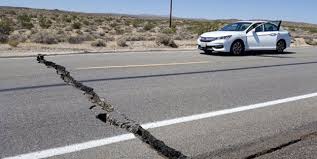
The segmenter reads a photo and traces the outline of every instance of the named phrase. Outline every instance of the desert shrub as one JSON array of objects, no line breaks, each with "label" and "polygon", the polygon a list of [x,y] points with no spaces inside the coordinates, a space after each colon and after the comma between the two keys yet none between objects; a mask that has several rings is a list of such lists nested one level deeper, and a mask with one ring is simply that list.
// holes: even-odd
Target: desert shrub
[{"label": "desert shrub", "polygon": [[9,41],[13,41],[24,42],[29,38],[25,35],[20,33],[19,34],[15,33],[16,34],[11,34],[9,37]]},{"label": "desert shrub", "polygon": [[4,13],[7,14],[16,15],[17,13],[13,10],[9,10]]},{"label": "desert shrub", "polygon": [[211,31],[215,31],[219,29],[219,28],[225,24],[225,23],[220,22],[216,21],[212,22],[195,22],[191,23],[189,27],[187,28],[188,30],[189,31],[195,34],[200,35],[203,33]]},{"label": "desert shrub", "polygon": [[31,16],[26,14],[21,14],[23,15],[18,15],[17,18],[18,21],[21,27],[21,28],[26,29],[32,29],[34,26],[31,21],[32,16],[31,18]]},{"label": "desert shrub", "polygon": [[121,20],[122,17],[121,16],[115,19],[116,24],[117,22],[119,25],[122,21]]},{"label": "desert shrub", "polygon": [[177,40],[187,40],[195,38],[195,36],[189,32],[184,29],[180,29],[174,36],[174,39]]},{"label": "desert shrub", "polygon": [[163,29],[162,33],[165,34],[175,34],[177,30],[175,27],[171,27],[173,28],[169,28]]},{"label": "desert shrub", "polygon": [[156,40],[156,36],[152,35],[154,36],[150,35],[152,36],[147,36],[145,39],[145,41],[155,41]]},{"label": "desert shrub", "polygon": [[84,20],[83,23],[85,25],[90,25],[90,22],[88,20]]},{"label": "desert shrub", "polygon": [[127,41],[144,41],[145,39],[145,37],[143,35],[139,34],[127,34],[123,35],[125,36]]},{"label": "desert shrub", "polygon": [[117,41],[117,45],[121,47],[127,47],[128,46],[126,42],[127,42],[126,38],[124,37],[120,37]]},{"label": "desert shrub", "polygon": [[95,37],[90,34],[86,33],[85,33],[81,35],[80,35],[83,41],[91,41],[95,40]]},{"label": "desert shrub", "polygon": [[316,41],[312,38],[305,38],[305,42],[309,45],[317,46],[315,45],[317,45],[317,41]]},{"label": "desert shrub", "polygon": [[98,32],[100,36],[105,36],[105,32],[101,31],[102,32]]},{"label": "desert shrub", "polygon": [[8,43],[11,47],[17,47],[19,45],[19,41],[13,40],[9,40]]},{"label": "desert shrub", "polygon": [[71,44],[80,44],[85,41],[91,41],[95,39],[92,35],[88,34],[83,34],[81,35],[71,36],[67,38],[67,42],[69,42]]},{"label": "desert shrub", "polygon": [[145,31],[149,31],[153,29],[155,26],[153,23],[146,23],[143,28]]},{"label": "desert shrub", "polygon": [[72,24],[72,28],[75,29],[80,29],[82,25],[80,22],[75,22]]},{"label": "desert shrub", "polygon": [[144,20],[140,19],[133,19],[131,23],[132,23],[132,26],[136,28],[141,26],[144,22]]},{"label": "desert shrub", "polygon": [[101,39],[97,39],[97,40],[92,42],[91,45],[91,46],[98,47],[106,47],[106,42],[105,41]]},{"label": "desert shrub", "polygon": [[114,28],[118,26],[120,24],[113,22],[112,22],[108,25],[110,25],[110,27]]},{"label": "desert shrub", "polygon": [[84,32],[90,32],[92,31],[88,28],[84,28],[83,31]]},{"label": "desert shrub", "polygon": [[115,33],[118,35],[122,35],[124,32],[124,30],[120,27],[115,27]]},{"label": "desert shrub", "polygon": [[103,39],[107,41],[114,41],[116,39],[112,36],[108,35],[106,36],[104,36]]},{"label": "desert shrub", "polygon": [[82,36],[77,36],[79,35],[75,36],[70,36],[67,41],[71,44],[81,44],[84,40]]},{"label": "desert shrub", "polygon": [[72,21],[72,20],[68,15],[64,15],[62,18],[62,21],[69,23],[73,22]]},{"label": "desert shrub", "polygon": [[80,35],[84,34],[83,33],[81,30],[77,30],[74,32]]},{"label": "desert shrub", "polygon": [[48,29],[50,26],[51,28],[52,22],[51,20],[46,18],[46,17],[41,16],[39,19],[39,23],[40,27],[44,29]]},{"label": "desert shrub", "polygon": [[182,34],[178,34],[174,36],[174,39],[177,40],[186,40],[190,38],[186,38],[188,37]]},{"label": "desert shrub", "polygon": [[178,47],[177,45],[171,37],[171,36],[165,34],[161,34],[157,36],[155,40],[156,44],[160,46],[161,45],[168,46],[173,48],[177,48]]},{"label": "desert shrub", "polygon": [[66,26],[64,29],[66,30],[64,31],[72,31],[74,29],[70,26]]},{"label": "desert shrub", "polygon": [[55,21],[57,21],[59,16],[57,15],[53,15],[55,16],[52,16],[49,18]]},{"label": "desert shrub", "polygon": [[7,42],[9,38],[8,35],[1,33],[0,34],[0,43],[6,43]]},{"label": "desert shrub", "polygon": [[31,22],[31,16],[26,14],[20,14],[22,15],[18,15],[17,18],[19,21],[27,22]]},{"label": "desert shrub", "polygon": [[114,18],[110,16],[106,16],[108,17],[105,17],[105,21],[113,21]]},{"label": "desert shrub", "polygon": [[98,26],[93,25],[89,27],[91,33],[92,30],[93,31],[97,31],[98,30]]},{"label": "desert shrub", "polygon": [[114,30],[110,30],[108,33],[111,35],[116,35],[116,31]]},{"label": "desert shrub", "polygon": [[11,31],[12,31],[14,30],[13,25],[13,23],[10,19],[6,18],[1,18],[0,21],[0,34],[9,35]]},{"label": "desert shrub", "polygon": [[309,27],[305,29],[309,31],[309,32],[315,34],[313,33],[317,33],[317,28],[315,27]]},{"label": "desert shrub", "polygon": [[31,39],[33,42],[45,44],[57,44],[59,40],[57,36],[53,33],[49,31],[40,31],[36,33],[31,36]]},{"label": "desert shrub", "polygon": [[77,15],[73,15],[71,16],[72,20],[77,20],[78,18],[78,16]]},{"label": "desert shrub", "polygon": [[95,19],[95,23],[99,24],[99,25],[103,23],[104,20],[102,19]]},{"label": "desert shrub", "polygon": [[288,26],[286,29],[292,32],[295,32],[296,30],[296,28],[291,26]]},{"label": "desert shrub", "polygon": [[105,33],[107,33],[112,29],[107,25],[105,26],[103,26],[101,27]]}]

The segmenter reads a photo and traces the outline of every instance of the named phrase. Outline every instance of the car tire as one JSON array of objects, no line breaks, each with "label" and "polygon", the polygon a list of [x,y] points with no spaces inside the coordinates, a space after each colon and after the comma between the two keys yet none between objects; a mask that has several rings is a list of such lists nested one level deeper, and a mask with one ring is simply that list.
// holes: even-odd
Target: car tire
[{"label": "car tire", "polygon": [[279,53],[283,53],[286,48],[286,44],[284,40],[279,40],[276,45],[276,52]]},{"label": "car tire", "polygon": [[235,41],[234,41],[231,46],[230,51],[231,54],[236,55],[242,55],[244,53],[245,49],[243,41],[239,40]]},{"label": "car tire", "polygon": [[204,50],[204,53],[207,54],[212,54],[213,51],[209,50]]}]

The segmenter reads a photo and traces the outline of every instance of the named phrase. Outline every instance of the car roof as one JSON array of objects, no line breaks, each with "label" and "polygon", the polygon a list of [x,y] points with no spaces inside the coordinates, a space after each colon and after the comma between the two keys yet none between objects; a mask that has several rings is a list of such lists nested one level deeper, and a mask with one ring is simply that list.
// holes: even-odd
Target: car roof
[{"label": "car roof", "polygon": [[246,21],[237,21],[239,22],[252,23],[252,24],[255,23],[264,23],[269,21],[265,21],[253,20],[248,20]]}]

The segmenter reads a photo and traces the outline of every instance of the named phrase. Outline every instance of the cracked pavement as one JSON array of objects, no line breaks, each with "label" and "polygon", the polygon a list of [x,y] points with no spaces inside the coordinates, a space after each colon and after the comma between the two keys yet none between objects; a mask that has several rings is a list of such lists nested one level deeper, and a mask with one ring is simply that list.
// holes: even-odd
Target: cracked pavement
[{"label": "cracked pavement", "polygon": [[[49,57],[47,58],[68,68],[74,77],[89,86],[94,88],[99,95],[108,99],[122,112],[141,123],[147,123],[202,113],[232,108],[317,92],[317,59],[316,48],[304,48],[300,49],[290,49],[288,54],[280,55],[268,53],[246,56],[231,56],[205,55],[198,52],[166,52],[107,54],[77,55]],[[2,58],[0,62],[0,100],[1,104],[0,121],[0,158],[7,157],[53,148],[121,135],[124,131],[105,125],[95,118],[96,114],[88,109],[91,104],[83,98],[81,93],[68,86],[64,85],[52,70],[43,67],[35,62],[35,58],[16,58],[8,59]],[[150,129],[149,131],[172,147],[182,151],[186,155],[194,157],[213,158],[242,158],[291,141],[297,137],[317,131],[317,97],[310,98],[247,111],[240,112],[194,121]],[[155,152],[136,139],[132,139],[107,145],[50,157],[55,159],[116,158],[161,158]],[[263,155],[258,158],[297,158],[301,156],[308,158],[316,158],[316,138],[301,141],[269,154]],[[100,67],[102,66],[125,66],[112,68],[81,70],[77,68]],[[125,67],[129,65],[152,65],[147,67]],[[182,65],[171,65],[171,63],[190,63]],[[155,66],[153,64],[167,64]],[[297,135],[292,136],[290,131]]]}]

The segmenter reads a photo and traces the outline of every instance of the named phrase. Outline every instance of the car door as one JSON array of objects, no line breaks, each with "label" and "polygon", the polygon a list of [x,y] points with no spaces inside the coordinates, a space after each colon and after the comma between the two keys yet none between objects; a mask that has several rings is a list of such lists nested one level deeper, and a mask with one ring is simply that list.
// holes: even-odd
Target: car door
[{"label": "car door", "polygon": [[253,28],[249,31],[247,33],[247,41],[248,49],[252,50],[256,50],[261,48],[261,42],[259,36],[262,31],[263,33],[263,25],[258,25],[260,26],[257,26]]},{"label": "car door", "polygon": [[276,46],[279,33],[278,28],[279,27],[274,24],[269,22],[270,23],[266,23],[262,26],[264,26],[264,30],[261,37],[262,41],[262,44],[261,44],[264,49],[276,49]]},{"label": "car door", "polygon": [[276,45],[278,34],[278,26],[269,22],[260,25],[257,27],[252,31],[251,31],[247,34],[247,38],[248,44],[250,49],[259,50],[271,50],[276,49]]}]

